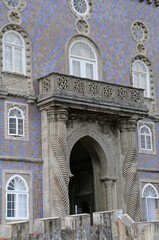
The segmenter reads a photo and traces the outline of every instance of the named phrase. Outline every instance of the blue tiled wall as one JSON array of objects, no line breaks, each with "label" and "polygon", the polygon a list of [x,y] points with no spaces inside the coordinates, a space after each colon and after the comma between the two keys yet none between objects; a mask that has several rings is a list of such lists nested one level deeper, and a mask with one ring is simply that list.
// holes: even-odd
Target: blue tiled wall
[{"label": "blue tiled wall", "polygon": [[[148,5],[146,0],[142,3],[137,0],[94,0],[94,14],[89,21],[91,28],[90,36],[98,46],[102,56],[103,68],[103,80],[114,83],[126,85],[130,85],[130,66],[131,60],[136,54],[136,44],[131,35],[131,25],[136,19],[141,20],[147,25],[150,33],[150,37],[148,43],[146,44],[147,56],[152,63],[154,70],[156,85],[157,100],[159,103],[159,86],[158,82],[159,74],[159,70],[158,66],[159,60],[159,9],[154,4]],[[66,41],[72,36],[76,35],[75,26],[75,22],[76,18],[71,11],[69,7],[68,0],[28,0],[27,8],[21,13],[23,21],[22,26],[28,33],[32,39],[33,47],[33,64],[34,82],[37,94],[38,92],[38,85],[37,78],[45,75],[53,71],[57,72],[64,73],[64,53]],[[40,113],[35,105],[29,105],[29,141],[13,141],[4,139],[4,101],[0,99],[0,155],[6,155],[28,157],[41,158],[41,152]],[[36,164],[12,162],[0,162],[0,168],[17,169],[31,169],[34,174],[33,180],[38,184],[40,190],[42,176],[41,169],[41,165]],[[159,124],[155,122],[156,146],[156,155],[139,154],[139,167],[159,167],[159,161],[158,157],[159,149]],[[34,217],[41,217],[42,211],[42,201],[41,190],[38,191],[34,184]],[[7,16],[8,10],[1,0],[0,1],[0,27],[8,23]],[[25,102],[22,98],[9,98],[6,100]],[[147,173],[141,173],[140,176],[143,177]]]},{"label": "blue tiled wall", "polygon": [[[32,205],[33,207],[33,219],[40,218],[43,216],[42,210],[43,212],[42,195],[42,165],[37,163],[29,163],[10,161],[0,161],[0,172],[2,172],[2,169],[9,170],[22,170],[31,171],[32,173],[32,185],[33,193],[32,191],[33,199]],[[0,204],[1,205],[2,201],[2,192],[0,191]],[[1,190],[2,186],[1,184],[2,180],[0,177],[0,190]],[[2,209],[1,206],[0,206],[0,217]]]}]

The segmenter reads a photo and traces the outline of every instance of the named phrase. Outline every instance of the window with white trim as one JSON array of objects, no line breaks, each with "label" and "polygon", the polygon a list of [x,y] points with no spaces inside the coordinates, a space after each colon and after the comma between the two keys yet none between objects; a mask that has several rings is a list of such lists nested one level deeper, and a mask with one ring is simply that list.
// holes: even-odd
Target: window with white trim
[{"label": "window with white trim", "polygon": [[24,136],[24,116],[23,111],[16,107],[13,108],[10,108],[8,114],[8,133],[9,135],[20,136]]},{"label": "window with white trim", "polygon": [[145,89],[144,92],[144,96],[146,97],[150,97],[150,87],[149,72],[148,68],[144,62],[140,60],[137,60],[133,62],[132,69],[132,73],[133,87]]},{"label": "window with white trim", "polygon": [[3,70],[23,74],[25,74],[25,45],[24,41],[22,37],[18,32],[11,30],[5,33],[3,37]]},{"label": "window with white trim", "polygon": [[70,62],[70,74],[78,77],[87,78],[96,80],[98,79],[97,68],[97,60],[95,52],[91,45],[90,46],[87,42],[80,40],[76,41],[70,46],[69,56]]},{"label": "window with white trim", "polygon": [[6,185],[6,219],[28,219],[29,217],[29,195],[28,186],[24,178],[19,175],[13,175],[8,181]]},{"label": "window with white trim", "polygon": [[157,207],[158,209],[158,205],[159,197],[157,189],[155,188],[153,184],[149,183],[147,184],[143,187],[142,194],[142,206],[143,216],[143,220],[149,220],[147,221],[155,220],[155,211]]},{"label": "window with white trim", "polygon": [[148,126],[144,125],[140,127],[140,149],[143,150],[147,150],[151,151],[152,149],[152,135],[151,130]]}]

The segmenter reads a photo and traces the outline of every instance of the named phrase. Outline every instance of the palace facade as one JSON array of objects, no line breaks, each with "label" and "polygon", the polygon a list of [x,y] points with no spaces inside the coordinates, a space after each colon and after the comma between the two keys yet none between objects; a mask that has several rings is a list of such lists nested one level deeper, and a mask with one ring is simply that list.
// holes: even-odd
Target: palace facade
[{"label": "palace facade", "polygon": [[62,217],[72,214],[119,209],[129,214],[132,220],[155,220],[155,209],[158,208],[159,190],[159,72],[158,66],[159,62],[159,0],[153,0],[142,1],[136,0],[97,0],[36,0],[32,1],[22,0],[0,0],[0,110],[0,162],[1,176],[0,206],[1,224],[16,220],[29,220],[31,225],[35,218],[50,217]]}]

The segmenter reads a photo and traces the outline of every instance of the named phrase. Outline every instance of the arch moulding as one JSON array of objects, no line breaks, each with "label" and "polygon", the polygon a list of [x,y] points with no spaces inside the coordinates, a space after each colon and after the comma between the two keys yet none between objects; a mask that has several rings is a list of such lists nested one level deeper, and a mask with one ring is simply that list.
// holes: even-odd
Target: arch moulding
[{"label": "arch moulding", "polygon": [[107,138],[103,139],[103,137],[101,133],[96,129],[92,129],[92,128],[87,126],[82,128],[80,127],[72,132],[67,138],[68,152],[68,163],[69,173],[70,171],[70,158],[71,152],[74,146],[77,141],[84,137],[89,137],[91,138],[93,143],[92,146],[95,150],[98,156],[100,161],[101,171],[101,178],[108,177],[107,175],[109,174],[110,176],[114,175],[114,164],[113,147],[112,149],[113,144],[109,142]]}]

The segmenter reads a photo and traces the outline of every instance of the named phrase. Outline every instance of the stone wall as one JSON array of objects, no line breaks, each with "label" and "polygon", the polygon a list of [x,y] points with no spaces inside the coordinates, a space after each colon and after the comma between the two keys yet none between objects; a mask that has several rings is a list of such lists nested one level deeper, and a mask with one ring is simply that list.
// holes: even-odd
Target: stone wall
[{"label": "stone wall", "polygon": [[20,222],[4,225],[0,225],[0,239],[15,240],[53,240],[111,240],[142,240],[140,239],[149,240],[154,240],[158,239],[159,233],[159,221],[135,223],[127,214],[123,214],[121,209],[115,211],[99,212],[93,213],[93,226],[90,225],[90,215],[88,214],[73,215],[65,217],[62,221],[60,218],[53,218],[37,219],[34,223],[33,229],[33,233],[29,234],[29,222]]}]

